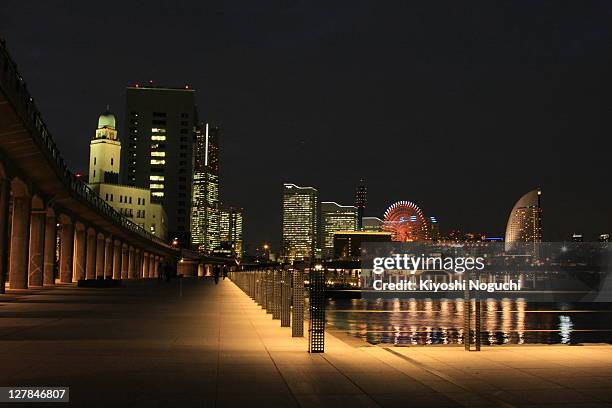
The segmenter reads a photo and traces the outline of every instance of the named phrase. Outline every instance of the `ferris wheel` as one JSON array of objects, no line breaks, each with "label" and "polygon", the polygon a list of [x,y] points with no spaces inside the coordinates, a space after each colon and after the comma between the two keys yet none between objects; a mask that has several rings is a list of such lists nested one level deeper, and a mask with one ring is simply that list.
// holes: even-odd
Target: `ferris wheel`
[{"label": "ferris wheel", "polygon": [[415,203],[408,201],[400,201],[393,204],[385,211],[384,216],[383,230],[393,233],[391,240],[401,242],[408,242],[425,241],[429,239],[429,229],[427,220],[421,209]]}]

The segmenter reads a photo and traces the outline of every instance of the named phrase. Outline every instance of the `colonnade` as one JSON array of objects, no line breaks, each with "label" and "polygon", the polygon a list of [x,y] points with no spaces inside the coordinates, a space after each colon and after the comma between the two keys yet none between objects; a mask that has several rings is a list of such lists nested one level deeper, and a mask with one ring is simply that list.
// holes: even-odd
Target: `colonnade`
[{"label": "colonnade", "polygon": [[31,192],[31,188],[17,177],[10,178],[0,162],[0,293],[4,292],[7,282],[10,289],[25,289],[31,287],[96,279],[135,279],[159,277],[164,257],[129,242],[125,242],[90,223],[63,211],[52,204],[46,203],[41,196]]}]

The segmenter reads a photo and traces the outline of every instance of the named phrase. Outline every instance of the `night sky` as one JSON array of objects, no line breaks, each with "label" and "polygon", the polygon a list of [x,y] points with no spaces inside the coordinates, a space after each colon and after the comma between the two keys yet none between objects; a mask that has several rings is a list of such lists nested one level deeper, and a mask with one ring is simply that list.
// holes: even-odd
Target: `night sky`
[{"label": "night sky", "polygon": [[612,121],[612,3],[606,2],[407,2],[359,1],[343,2],[269,1],[218,2],[192,1],[78,2],[2,0],[0,7],[0,30],[61,150],[72,168],[84,171],[99,112],[108,104],[118,117],[120,133],[124,132],[125,86],[148,79],[168,86],[194,85],[201,118],[217,123],[222,127],[221,154],[222,202],[245,207],[245,238],[251,248],[268,240],[278,247],[280,236],[282,182],[318,187],[321,199],[351,205],[359,177],[365,177],[370,194],[366,215],[380,216],[393,201],[409,199],[440,220],[442,231],[453,227],[502,236],[511,206],[524,193],[539,186],[543,189],[544,235],[546,240],[559,240],[578,230],[593,240],[598,233],[612,231],[610,168]]}]

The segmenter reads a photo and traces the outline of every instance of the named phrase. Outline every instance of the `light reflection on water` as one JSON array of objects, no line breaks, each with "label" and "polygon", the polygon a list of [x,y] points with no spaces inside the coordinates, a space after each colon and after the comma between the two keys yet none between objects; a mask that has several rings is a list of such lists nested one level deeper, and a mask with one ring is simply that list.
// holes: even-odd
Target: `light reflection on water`
[{"label": "light reflection on water", "polygon": [[[462,344],[464,339],[463,321],[464,321],[464,299],[421,300],[411,299],[378,299],[374,300],[360,299],[333,299],[328,301],[327,312],[327,322],[331,329],[347,332],[356,337],[361,338],[373,344],[384,343],[402,345],[452,344]],[[577,305],[542,303],[529,303],[524,300],[499,300],[489,299],[482,302],[482,315],[481,338],[484,344],[494,345],[511,344],[561,343],[566,344],[587,342],[612,343],[612,305],[608,304]]]}]

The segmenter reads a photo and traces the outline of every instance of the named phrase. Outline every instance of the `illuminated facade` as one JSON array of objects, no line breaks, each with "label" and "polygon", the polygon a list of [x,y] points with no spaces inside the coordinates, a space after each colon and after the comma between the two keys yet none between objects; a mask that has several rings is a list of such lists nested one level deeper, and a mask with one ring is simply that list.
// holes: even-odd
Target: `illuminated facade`
[{"label": "illuminated facade", "polygon": [[323,258],[332,258],[334,254],[334,233],[341,231],[356,231],[358,222],[358,208],[354,206],[343,206],[333,202],[321,202],[321,241]]},{"label": "illuminated facade", "polygon": [[192,244],[202,251],[211,252],[221,244],[220,229],[219,175],[219,128],[206,123],[199,125],[196,129],[196,141],[194,151],[194,164],[191,232]]},{"label": "illuminated facade", "polygon": [[90,188],[122,215],[151,233],[162,239],[167,239],[167,216],[162,204],[152,202],[150,189],[118,184],[119,179],[121,150],[121,144],[117,137],[116,122],[114,115],[108,109],[100,115],[96,132],[90,144],[89,175],[88,179]]},{"label": "illuminated facade", "polygon": [[219,228],[221,245],[231,248],[233,253],[237,258],[241,258],[243,253],[243,212],[241,208],[233,207],[226,208],[222,208],[220,212],[220,217]]},{"label": "illuminated facade", "polygon": [[391,205],[384,214],[383,231],[391,232],[393,237],[391,240],[401,242],[416,242],[430,240],[428,221],[419,207],[415,204],[409,201],[400,201]]},{"label": "illuminated facade", "polygon": [[527,193],[520,198],[513,207],[508,220],[505,237],[506,249],[511,250],[513,242],[539,243],[542,239],[542,219],[541,196],[541,191],[537,189]]},{"label": "illuminated facade", "polygon": [[197,118],[195,99],[195,91],[189,87],[175,88],[160,87],[150,83],[146,85],[137,85],[126,88],[126,129],[123,138],[122,179],[125,184],[150,189],[153,201],[163,204],[168,214],[169,235],[179,239],[179,245],[186,247],[190,242],[193,165],[193,148]]},{"label": "illuminated facade", "polygon": [[285,183],[283,187],[283,207],[282,230],[282,248],[283,256],[287,261],[312,259],[315,255],[318,228],[317,223],[317,211],[318,193],[316,189],[311,187],[300,187],[294,184]]},{"label": "illuminated facade", "polygon": [[370,231],[374,232],[378,231],[382,231],[383,224],[383,220],[377,217],[363,217],[362,220],[363,231]]},{"label": "illuminated facade", "polygon": [[89,183],[98,183],[111,182],[118,184],[118,177],[120,166],[120,160],[121,144],[117,138],[116,121],[115,116],[111,113],[108,108],[99,116],[98,125],[94,138],[90,141]]}]

